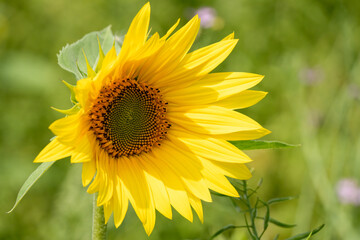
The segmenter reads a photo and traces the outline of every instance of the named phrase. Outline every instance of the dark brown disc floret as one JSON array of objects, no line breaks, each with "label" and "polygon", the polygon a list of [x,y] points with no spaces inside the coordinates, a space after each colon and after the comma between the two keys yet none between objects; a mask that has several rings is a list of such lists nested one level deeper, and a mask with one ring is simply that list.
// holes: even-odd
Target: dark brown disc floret
[{"label": "dark brown disc floret", "polygon": [[171,126],[166,117],[167,103],[163,100],[159,89],[151,87],[145,84],[132,79],[126,79],[115,81],[108,85],[103,87],[89,114],[91,125],[90,129],[93,131],[100,146],[112,157],[117,158],[124,156],[137,155],[143,152],[149,152],[154,145],[160,145],[160,141],[166,137],[167,129]]}]

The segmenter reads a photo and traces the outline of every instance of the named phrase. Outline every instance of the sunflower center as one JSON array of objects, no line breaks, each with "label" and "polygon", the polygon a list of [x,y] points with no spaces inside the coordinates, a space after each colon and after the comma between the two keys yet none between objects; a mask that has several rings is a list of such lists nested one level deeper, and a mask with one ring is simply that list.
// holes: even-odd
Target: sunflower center
[{"label": "sunflower center", "polygon": [[91,129],[94,133],[100,146],[110,155],[115,158],[123,156],[128,156],[150,151],[154,145],[160,145],[160,141],[165,138],[167,129],[171,127],[166,118],[166,109],[167,103],[163,101],[159,90],[131,79],[119,81],[115,81],[108,86],[103,87],[89,115],[91,120]]}]

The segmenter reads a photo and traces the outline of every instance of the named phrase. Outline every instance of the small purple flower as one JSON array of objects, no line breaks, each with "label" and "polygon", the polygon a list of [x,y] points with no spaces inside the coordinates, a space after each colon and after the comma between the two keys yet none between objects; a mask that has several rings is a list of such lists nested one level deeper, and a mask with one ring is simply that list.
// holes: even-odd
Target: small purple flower
[{"label": "small purple flower", "polygon": [[337,182],[337,194],[340,202],[344,204],[349,204],[357,206],[360,205],[360,189],[354,179],[343,179]]},{"label": "small purple flower", "polygon": [[360,99],[360,89],[358,85],[354,83],[350,83],[352,84],[349,84],[348,88],[349,96],[354,99]]},{"label": "small purple flower", "polygon": [[301,69],[299,73],[299,78],[301,81],[302,82],[307,85],[313,85],[317,83],[322,81],[324,78],[324,74],[322,70],[323,69],[315,68],[303,68],[305,69]]},{"label": "small purple flower", "polygon": [[201,24],[200,22],[201,27],[206,28],[210,28],[214,26],[217,17],[217,13],[215,9],[210,7],[201,7],[196,10],[196,15],[197,13],[199,17],[201,20]]}]

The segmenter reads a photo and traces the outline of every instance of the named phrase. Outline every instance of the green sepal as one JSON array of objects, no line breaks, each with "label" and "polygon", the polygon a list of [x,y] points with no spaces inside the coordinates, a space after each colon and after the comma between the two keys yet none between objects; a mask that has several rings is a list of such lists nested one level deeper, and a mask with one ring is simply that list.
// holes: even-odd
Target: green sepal
[{"label": "green sepal", "polygon": [[62,82],[68,87],[71,93],[70,99],[73,104],[77,104],[79,102],[76,99],[75,90],[75,86],[68,83],[64,80]]},{"label": "green sepal", "polygon": [[105,55],[102,49],[100,41],[98,35],[97,37],[99,48],[99,56],[95,70],[96,73],[99,72],[100,68],[101,70],[102,65]]},{"label": "green sepal", "polygon": [[90,65],[86,56],[84,49],[82,49],[83,54],[86,62],[87,72],[87,77],[93,77],[97,74],[95,72]]},{"label": "green sepal", "polygon": [[50,107],[54,110],[63,114],[68,115],[73,115],[77,113],[80,109],[80,108],[79,104],[77,104],[72,107],[72,108],[64,110],[58,109],[54,107]]},{"label": "green sepal", "polygon": [[79,65],[77,60],[76,65],[77,69],[81,75],[83,77],[81,78],[86,78],[87,74],[81,70],[79,66]]}]

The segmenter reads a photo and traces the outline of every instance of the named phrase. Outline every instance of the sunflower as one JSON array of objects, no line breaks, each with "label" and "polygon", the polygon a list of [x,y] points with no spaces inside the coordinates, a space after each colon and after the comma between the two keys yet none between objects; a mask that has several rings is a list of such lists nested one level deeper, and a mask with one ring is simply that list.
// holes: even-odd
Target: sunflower
[{"label": "sunflower", "polygon": [[116,54],[115,46],[104,56],[100,47],[98,66],[94,71],[88,64],[87,77],[78,81],[72,88],[75,95],[74,107],[69,111],[63,111],[66,116],[53,122],[49,128],[57,136],[39,153],[34,162],[48,162],[71,156],[71,163],[82,163],[82,183],[90,194],[98,192],[97,205],[104,207],[106,223],[113,212],[115,226],[118,227],[124,219],[130,202],[149,236],[155,225],[156,210],[168,218],[172,218],[172,207],[189,221],[193,220],[192,207],[203,222],[203,213],[201,200],[208,202],[212,201],[209,189],[235,198],[239,195],[226,177],[245,179],[251,178],[251,174],[245,164],[252,159],[226,140],[246,140],[259,138],[270,132],[250,118],[234,110],[251,106],[266,96],[266,92],[247,90],[262,80],[263,76],[249,73],[235,72],[209,73],[216,67],[230,54],[237,42],[232,34],[218,42],[189,53],[200,26],[200,20],[197,15],[172,35],[179,22],[178,20],[163,37],[156,33],[148,38],[148,32],[151,4],[147,3],[134,18],[125,37],[120,53]]}]

